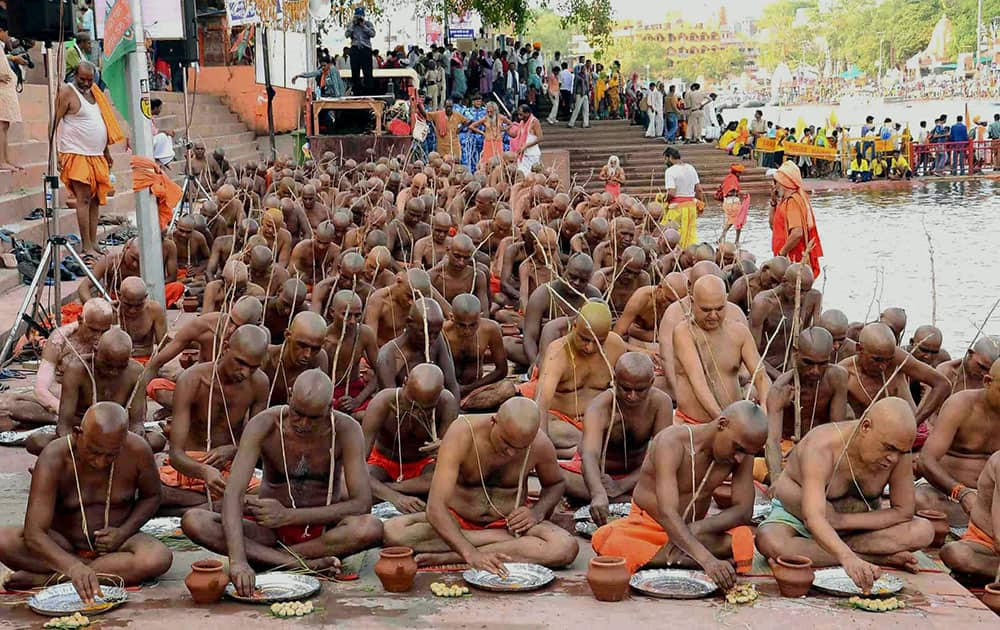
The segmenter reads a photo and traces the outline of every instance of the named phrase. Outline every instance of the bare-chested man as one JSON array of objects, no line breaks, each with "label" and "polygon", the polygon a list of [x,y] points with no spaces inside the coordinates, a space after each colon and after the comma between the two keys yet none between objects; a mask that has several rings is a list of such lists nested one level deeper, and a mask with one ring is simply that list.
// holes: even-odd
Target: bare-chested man
[{"label": "bare-chested man", "polygon": [[269,385],[267,377],[259,368],[267,352],[268,340],[266,332],[257,325],[244,325],[235,331],[216,362],[200,363],[186,370],[177,381],[170,433],[169,459],[158,471],[164,488],[161,510],[165,513],[176,514],[207,503],[216,505],[227,485],[226,480],[245,422],[265,408]]},{"label": "bare-chested man", "polygon": [[283,343],[269,346],[266,356],[261,368],[270,381],[270,387],[267,406],[287,403],[292,394],[294,383],[301,374],[312,369],[318,369],[325,373],[329,373],[329,361],[323,346],[325,340],[327,327],[325,320],[317,314],[310,311],[303,311],[295,315],[285,333]]},{"label": "bare-chested man", "polygon": [[262,306],[259,299],[251,296],[244,296],[236,301],[229,313],[216,312],[203,314],[180,328],[169,342],[153,355],[146,365],[144,378],[148,381],[146,388],[147,396],[167,408],[172,408],[173,395],[176,385],[174,381],[164,377],[157,376],[162,368],[188,348],[194,346],[199,349],[199,362],[214,362],[223,345],[239,327],[245,324],[255,324],[260,321],[262,314]]},{"label": "bare-chested man", "polygon": [[333,242],[335,237],[332,224],[328,221],[323,221],[318,226],[311,238],[304,239],[297,243],[293,248],[288,269],[290,273],[304,282],[309,290],[335,270],[340,254],[340,246]]},{"label": "bare-chested man", "polygon": [[652,344],[656,344],[659,324],[666,310],[674,303],[687,296],[687,279],[683,273],[671,272],[663,277],[656,285],[639,287],[628,300],[623,311],[614,326],[614,331],[627,340]]},{"label": "bare-chested man", "polygon": [[628,246],[614,262],[612,266],[600,270],[594,275],[592,283],[607,299],[615,317],[619,317],[624,311],[629,299],[640,288],[649,286],[651,282],[649,273],[645,270],[647,266],[647,258],[644,250],[637,246]]},{"label": "bare-chested man", "polygon": [[121,326],[131,339],[133,357],[142,364],[146,363],[167,332],[166,311],[157,301],[149,300],[145,282],[140,277],[130,277],[123,280],[118,297],[118,316]]},{"label": "bare-chested man", "polygon": [[[762,409],[750,401],[738,401],[726,407],[716,419],[701,425],[672,426],[660,432],[651,440],[634,490],[631,511],[627,517],[601,527],[593,534],[592,545],[597,554],[624,557],[631,574],[642,568],[686,567],[700,568],[724,590],[736,584],[736,573],[750,572],[754,551],[753,536],[750,525],[755,494],[752,474],[753,454],[763,447],[767,432],[767,421]],[[713,491],[731,476],[733,505],[711,516],[707,515]]]},{"label": "bare-chested man", "polygon": [[1000,504],[1000,452],[996,452],[987,460],[977,481],[978,491],[973,496],[968,529],[959,541],[948,543],[941,549],[940,558],[952,569],[961,573],[984,576],[994,580],[1000,564]]},{"label": "bare-chested man", "polygon": [[401,218],[395,218],[387,224],[385,229],[388,239],[388,248],[396,260],[406,263],[411,263],[414,259],[414,246],[420,239],[431,234],[431,227],[423,219],[425,209],[422,201],[418,198],[413,198],[406,202]]},{"label": "bare-chested man", "polygon": [[[374,331],[366,325],[361,323],[362,303],[358,295],[348,290],[342,290],[333,295],[328,311],[330,320],[323,346],[331,367],[331,378],[334,384],[334,406],[337,410],[358,415],[364,412],[372,396],[378,388],[378,381],[370,373],[376,362],[378,350]],[[362,376],[362,361],[368,362],[369,379]]]},{"label": "bare-chested man", "polygon": [[[109,401],[128,408],[129,431],[144,437],[145,397],[140,393],[132,393],[139,387],[143,368],[139,363],[131,360],[131,341],[127,334],[118,328],[112,328],[102,335],[93,354],[69,361],[64,373],[59,403],[58,420],[55,433],[35,432],[26,439],[25,448],[30,454],[37,455],[52,441],[69,435],[80,423],[87,410],[96,402]],[[157,451],[163,448],[165,442],[159,434],[156,440]]]},{"label": "bare-chested man", "polygon": [[[504,403],[495,416],[474,418],[463,415],[445,435],[441,443],[425,512],[403,515],[385,523],[385,544],[409,546],[415,550],[418,566],[464,562],[475,568],[506,576],[505,561],[528,562],[558,568],[571,564],[579,552],[578,544],[566,531],[547,520],[563,497],[564,485],[552,443],[540,428],[540,412],[533,401],[517,397]],[[526,505],[528,470],[534,470],[542,487],[538,500],[531,508]]]},{"label": "bare-chested man", "polygon": [[402,332],[415,299],[432,296],[432,289],[429,275],[423,270],[413,268],[397,273],[393,285],[374,290],[365,306],[364,323],[376,332],[378,345],[380,348]]},{"label": "bare-chested man", "polygon": [[452,238],[448,235],[453,226],[452,217],[446,212],[441,211],[434,214],[431,223],[431,234],[422,238],[416,242],[413,252],[414,263],[425,269],[430,270],[443,260],[449,250]]},{"label": "bare-chested man", "polygon": [[937,366],[937,371],[946,377],[949,382],[951,394],[969,389],[978,389],[984,387],[984,378],[989,372],[992,365],[1000,356],[1000,336],[983,336],[974,341],[962,357],[948,361]]},{"label": "bare-chested man", "polygon": [[592,254],[597,268],[612,267],[622,255],[627,248],[632,245],[635,239],[636,231],[634,222],[629,217],[617,217],[610,222],[609,238],[596,246]]},{"label": "bare-chested man", "polygon": [[608,521],[608,504],[630,501],[650,441],[657,433],[673,424],[673,402],[667,394],[653,387],[654,369],[652,360],[645,353],[627,352],[616,361],[613,387],[597,395],[587,407],[584,418],[583,437],[579,448],[570,462],[560,462],[566,482],[568,496],[581,501],[589,501],[591,516],[596,524],[603,525]]},{"label": "bare-chested man", "polygon": [[[482,316],[481,303],[477,297],[467,292],[456,296],[452,302],[452,312],[450,318],[444,323],[442,331],[454,363],[457,378],[463,399],[479,388],[491,385],[505,379],[508,373],[507,355],[504,347],[502,330],[498,323]],[[486,371],[486,364],[491,364],[493,369]]]},{"label": "bare-chested man", "polygon": [[301,194],[301,204],[314,233],[323,221],[332,221],[332,214],[330,208],[322,200],[318,200],[316,187],[311,184],[307,184],[302,187]]},{"label": "bare-chested man", "polygon": [[335,293],[345,290],[356,293],[363,302],[367,300],[375,289],[364,278],[365,259],[358,252],[343,252],[341,256],[336,275],[328,276],[313,287],[312,294],[310,299],[311,309],[329,319],[332,298]]},{"label": "bare-chested man", "polygon": [[763,263],[759,271],[741,276],[733,284],[728,294],[728,300],[739,306],[744,313],[749,315],[755,297],[760,293],[767,290],[773,289],[783,282],[785,274],[790,263],[786,257],[778,256]]},{"label": "bare-chested man", "polygon": [[[916,434],[916,424],[911,407],[906,401],[894,397],[880,400],[870,408],[862,419],[824,425],[811,430],[791,453],[785,470],[772,487],[772,511],[758,529],[756,543],[758,549],[769,558],[792,554],[807,556],[815,567],[841,565],[857,586],[867,593],[881,573],[881,565],[916,571],[918,561],[912,552],[930,546],[935,533],[929,521],[914,517],[913,461],[910,449]],[[880,508],[882,492],[888,483],[890,507]]]},{"label": "bare-chested man", "polygon": [[431,283],[447,301],[451,302],[458,294],[471,293],[480,300],[483,317],[489,317],[489,304],[488,279],[485,273],[476,266],[473,259],[475,244],[466,234],[459,234],[452,238],[445,260],[429,271]]},{"label": "bare-chested man", "polygon": [[543,326],[547,322],[558,317],[574,316],[588,299],[600,299],[600,292],[590,284],[594,271],[593,261],[588,254],[578,254],[571,257],[561,277],[539,287],[529,297],[524,319],[523,338],[505,337],[504,341],[509,359],[523,366],[534,366],[539,359],[539,343]]},{"label": "bare-chested man", "polygon": [[286,281],[291,278],[287,269],[274,263],[273,253],[266,246],[257,245],[250,248],[248,264],[249,274],[249,282],[264,289],[265,296],[272,297],[277,295]]},{"label": "bare-chested man", "polygon": [[758,350],[764,357],[764,365],[770,378],[775,379],[787,369],[791,362],[796,293],[800,302],[798,330],[803,330],[811,326],[814,320],[821,312],[822,296],[818,290],[812,289],[813,279],[811,269],[807,266],[797,263],[787,267],[782,283],[774,288],[759,293],[755,296],[750,312],[750,325]]},{"label": "bare-chested man", "polygon": [[458,408],[457,400],[444,386],[444,375],[440,368],[431,363],[422,363],[413,368],[404,386],[381,390],[372,400],[365,413],[362,425],[369,454],[368,462],[373,494],[378,499],[390,502],[404,513],[420,512],[426,508],[424,501],[430,489],[435,455],[442,437],[457,416]]},{"label": "bare-chested man", "polygon": [[933,427],[917,459],[917,472],[925,478],[917,483],[916,498],[918,509],[934,509],[948,514],[951,525],[964,526],[976,502],[977,481],[988,459],[1000,449],[1000,359],[993,363],[989,373],[984,376],[984,388],[962,391],[952,395],[945,401],[933,423]]},{"label": "bare-chested man", "polygon": [[[683,272],[688,278],[688,288],[687,295],[669,306],[664,312],[659,324],[658,340],[666,390],[676,400],[676,364],[673,334],[676,327],[685,320],[691,320],[693,308],[693,297],[691,289],[697,281],[712,274],[721,280],[725,277],[718,265],[710,261],[700,261]],[[729,301],[724,309],[727,319],[748,326],[746,317],[741,309]]]},{"label": "bare-chested man", "polygon": [[857,354],[856,341],[847,336],[849,322],[846,316],[842,311],[835,309],[830,309],[823,312],[816,321],[815,325],[825,329],[830,333],[833,339],[834,352],[832,362],[838,363]]},{"label": "bare-chested man", "polygon": [[[799,347],[796,367],[779,376],[771,386],[767,399],[768,418],[769,424],[765,460],[755,460],[754,477],[760,482],[776,480],[782,471],[785,457],[798,441],[814,427],[831,422],[840,422],[846,419],[848,375],[845,369],[831,362],[833,351],[833,338],[824,328],[812,327],[802,331],[799,336]],[[800,388],[799,409],[800,427],[796,423],[795,373],[798,369]]]},{"label": "bare-chested man", "polygon": [[[934,369],[915,359],[897,346],[895,335],[887,325],[875,322],[867,325],[862,329],[857,346],[857,355],[839,362],[849,373],[848,400],[855,417],[859,417],[869,405],[883,397],[900,397],[913,408],[918,425],[917,441],[912,445],[916,450],[923,444],[929,428],[923,423],[937,411],[948,395],[949,387],[947,379]],[[917,381],[927,386],[928,390],[918,405],[914,405],[908,385],[913,381]]]},{"label": "bare-chested man", "polygon": [[414,366],[426,362],[439,366],[444,375],[445,386],[452,394],[457,402],[462,397],[456,377],[454,363],[446,341],[440,336],[445,319],[438,303],[428,298],[420,298],[410,307],[406,321],[401,334],[380,347],[375,367],[377,380],[381,389],[388,389],[403,385]]},{"label": "bare-chested man", "polygon": [[725,286],[721,279],[710,274],[694,282],[691,319],[678,324],[673,330],[673,348],[675,355],[677,406],[675,413],[675,423],[700,424],[716,419],[724,408],[745,397],[738,378],[741,367],[749,373],[765,412],[770,381],[763,367],[752,335],[747,327],[728,316],[727,305],[733,305],[727,300]]},{"label": "bare-chested man", "polygon": [[205,273],[212,252],[204,235],[195,228],[195,222],[193,215],[187,214],[179,217],[174,227],[171,238],[177,248],[178,274],[183,270],[184,280],[192,279]]},{"label": "bare-chested man", "polygon": [[218,278],[220,270],[232,256],[237,255],[249,248],[252,249],[248,241],[257,234],[260,228],[256,220],[246,219],[236,224],[234,234],[215,239],[211,244],[211,251],[206,270],[206,280],[211,281]]},{"label": "bare-chested man", "polygon": [[56,424],[59,409],[63,375],[70,360],[93,353],[101,337],[111,326],[114,320],[114,312],[110,304],[102,298],[94,298],[84,304],[80,319],[56,329],[49,337],[44,345],[34,385],[31,391],[11,394],[5,397],[2,408],[16,422],[30,424]]},{"label": "bare-chested man", "polygon": [[[249,596],[255,591],[256,575],[252,566],[282,567],[288,569],[304,564],[317,572],[339,572],[341,558],[377,545],[382,537],[381,523],[371,515],[371,493],[364,461],[364,439],[359,425],[348,416],[331,410],[332,382],[322,371],[307,371],[296,382],[290,404],[272,407],[255,415],[248,423],[234,461],[230,483],[226,488],[221,515],[203,510],[190,510],[182,519],[182,529],[193,540],[215,552],[229,555],[230,579],[240,595]],[[263,461],[263,475],[258,496],[247,496],[246,490],[258,461]]]},{"label": "bare-chested man", "polygon": [[266,300],[264,305],[263,326],[270,332],[272,344],[280,344],[284,339],[285,331],[296,314],[310,309],[307,300],[307,288],[301,280],[293,277],[284,283],[280,292],[277,296]]},{"label": "bare-chested man", "polygon": [[261,219],[259,234],[263,237],[268,248],[273,251],[276,264],[287,268],[293,247],[292,236],[284,226],[284,218],[280,209],[273,207],[267,207],[264,212]]},{"label": "bare-chested man", "polygon": [[228,310],[230,304],[244,296],[250,296],[264,298],[265,292],[263,288],[249,282],[249,270],[243,262],[232,258],[224,267],[221,278],[208,283],[205,290],[202,307],[202,313]]},{"label": "bare-chested man", "polygon": [[607,238],[610,227],[606,219],[599,217],[591,219],[584,231],[575,235],[571,241],[571,247],[574,252],[586,253],[592,256],[598,245],[603,242]]},{"label": "bare-chested man", "polygon": [[526,309],[528,300],[536,288],[557,278],[562,269],[558,256],[557,237],[556,233],[552,228],[542,227],[535,236],[529,229],[529,237],[535,239],[533,249],[530,253],[517,267],[519,295],[519,303],[522,309]]},{"label": "bare-chested man", "polygon": [[160,485],[152,452],[144,439],[128,431],[127,414],[121,406],[111,402],[99,402],[89,409],[80,425],[63,439],[56,440],[44,449],[34,465],[23,528],[9,527],[0,529],[0,562],[14,571],[0,587],[21,590],[45,586],[61,576],[68,578],[84,604],[92,605],[101,592],[98,574],[109,574],[121,577],[129,585],[136,585],[164,574],[171,566],[172,554],[162,543],[138,530],[154,515],[160,502]]},{"label": "bare-chested man", "polygon": [[906,327],[907,321],[907,317],[905,309],[897,307],[888,307],[880,314],[879,321],[889,327],[892,331],[898,345],[902,344],[902,337]]},{"label": "bare-chested man", "polygon": [[[542,429],[551,439],[560,457],[570,458],[578,448],[583,436],[583,418],[587,407],[594,398],[610,386],[613,367],[626,349],[624,341],[611,330],[611,312],[604,302],[588,302],[581,307],[569,333],[551,343],[546,349],[539,368],[539,377],[534,398],[542,411]],[[531,391],[522,391],[523,396]]]}]

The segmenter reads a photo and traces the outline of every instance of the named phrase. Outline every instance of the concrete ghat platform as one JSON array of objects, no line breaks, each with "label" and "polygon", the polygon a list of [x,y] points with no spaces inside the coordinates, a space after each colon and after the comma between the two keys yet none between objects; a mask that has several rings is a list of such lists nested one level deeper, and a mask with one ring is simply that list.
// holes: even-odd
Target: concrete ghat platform
[{"label": "concrete ghat platform", "polygon": [[[1000,620],[946,573],[905,574],[907,609],[881,615],[848,609],[842,599],[818,595],[793,600],[780,597],[773,578],[751,578],[761,595],[754,605],[734,608],[718,597],[695,601],[667,601],[635,595],[620,603],[601,603],[592,598],[585,577],[587,563],[593,554],[587,542],[581,539],[581,554],[570,569],[558,572],[555,584],[535,593],[502,595],[472,590],[471,598],[443,599],[431,596],[430,582],[461,583],[460,573],[418,573],[413,592],[403,595],[385,594],[373,572],[376,550],[348,560],[349,565],[361,565],[360,580],[345,583],[325,582],[320,594],[313,599],[320,611],[302,619],[289,621],[272,618],[263,607],[247,606],[224,600],[214,606],[194,606],[182,582],[192,561],[212,555],[206,552],[176,552],[173,566],[157,585],[132,593],[126,606],[99,617],[99,628],[136,628],[144,630],[202,628],[243,630],[273,624],[279,627],[330,627],[346,623],[355,628],[587,628],[599,623],[604,627],[665,627],[669,622],[687,628],[847,629],[852,628],[900,628],[953,629],[997,628]],[[38,628],[45,620],[27,609],[25,597],[0,596],[0,628]]]}]

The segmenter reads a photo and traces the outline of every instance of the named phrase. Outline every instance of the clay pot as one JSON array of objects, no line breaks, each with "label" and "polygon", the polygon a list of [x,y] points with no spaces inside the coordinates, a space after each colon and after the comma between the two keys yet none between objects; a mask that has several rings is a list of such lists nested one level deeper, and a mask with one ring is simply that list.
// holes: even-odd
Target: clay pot
[{"label": "clay pot", "polygon": [[389,547],[381,550],[379,559],[374,566],[374,570],[381,582],[385,591],[390,592],[406,592],[411,590],[418,566],[413,558],[413,550],[408,547]]},{"label": "clay pot", "polygon": [[720,509],[727,509],[733,505],[732,496],[732,486],[731,481],[725,481],[719,485],[713,493],[713,499]]},{"label": "clay pot", "polygon": [[625,558],[614,556],[598,556],[590,559],[587,580],[595,598],[600,601],[615,602],[620,601],[625,598],[629,588],[630,575],[625,563]]},{"label": "clay pot", "polygon": [[183,350],[179,358],[179,362],[182,368],[186,369],[197,363],[199,358],[200,352],[198,349],[190,348]]},{"label": "clay pot", "polygon": [[780,556],[775,560],[770,558],[768,561],[777,582],[781,595],[785,597],[800,597],[806,595],[812,584],[814,577],[814,573],[811,560],[804,556],[790,555],[788,556]]},{"label": "clay pot", "polygon": [[191,565],[191,571],[185,579],[185,584],[196,604],[211,604],[220,600],[224,592],[229,579],[221,561],[208,559],[195,562]]},{"label": "clay pot", "polygon": [[947,515],[943,512],[936,510],[927,509],[917,511],[916,515],[931,522],[934,529],[934,538],[932,544],[933,547],[939,547],[943,545],[950,531],[949,523]]},{"label": "clay pot", "polygon": [[183,298],[183,312],[197,312],[199,305],[199,301],[197,296],[192,295],[188,295]]},{"label": "clay pot", "polygon": [[1000,614],[1000,582],[995,582],[985,586],[982,602],[995,613]]}]

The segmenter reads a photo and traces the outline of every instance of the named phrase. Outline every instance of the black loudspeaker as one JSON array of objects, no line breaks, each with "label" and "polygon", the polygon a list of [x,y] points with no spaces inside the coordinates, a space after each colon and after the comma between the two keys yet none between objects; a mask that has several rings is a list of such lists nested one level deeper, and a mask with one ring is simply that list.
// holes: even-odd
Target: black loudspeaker
[{"label": "black loudspeaker", "polygon": [[195,0],[183,0],[184,41],[179,42],[182,46],[182,63],[199,63],[200,59],[198,41],[198,28],[196,2]]},{"label": "black loudspeaker", "polygon": [[9,33],[14,37],[44,42],[55,42],[72,39],[75,33],[74,24],[74,4],[69,0],[11,0],[7,2]]}]

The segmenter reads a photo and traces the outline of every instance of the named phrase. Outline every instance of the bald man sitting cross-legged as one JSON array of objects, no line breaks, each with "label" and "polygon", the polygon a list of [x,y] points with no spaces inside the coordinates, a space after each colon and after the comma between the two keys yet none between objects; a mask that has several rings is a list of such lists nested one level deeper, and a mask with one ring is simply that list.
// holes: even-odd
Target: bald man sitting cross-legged
[{"label": "bald man sitting cross-legged", "polygon": [[[540,415],[537,405],[528,399],[516,398],[503,403],[495,416],[488,418],[461,417],[443,437],[425,512],[397,517],[385,523],[385,544],[409,546],[415,550],[418,566],[464,562],[477,569],[485,570],[501,576],[506,575],[505,561],[536,563],[555,568],[565,567],[574,561],[579,551],[576,541],[564,530],[547,520],[563,496],[564,484],[551,441],[540,429]],[[526,471],[535,470],[542,487],[538,501],[531,508],[526,505]]]},{"label": "bald man sitting cross-legged", "polygon": [[152,452],[144,439],[128,431],[127,413],[115,402],[98,402],[88,410],[80,424],[67,436],[51,443],[42,451],[34,466],[23,527],[0,528],[0,562],[15,571],[0,582],[0,588],[26,590],[50,584],[62,577],[69,579],[81,600],[90,605],[100,593],[98,574],[108,574],[121,577],[127,585],[136,585],[164,574],[172,564],[172,553],[160,542],[139,530],[158,509],[161,488]]},{"label": "bald man sitting cross-legged", "polygon": [[[761,553],[771,558],[789,554],[804,555],[817,567],[842,565],[855,584],[867,593],[881,573],[880,565],[916,571],[918,562],[913,553],[930,545],[934,535],[932,523],[914,515],[913,461],[910,451],[917,430],[912,408],[906,401],[893,397],[880,400],[871,406],[861,419],[824,425],[811,430],[791,453],[784,471],[773,485],[772,511],[758,529],[756,544]],[[881,508],[881,495],[887,483],[890,491],[890,508]]]}]

